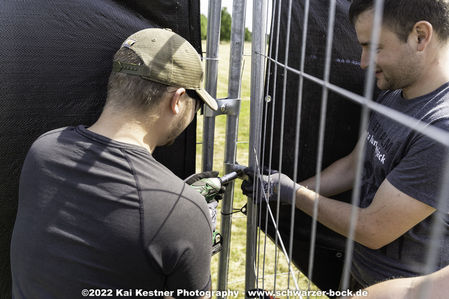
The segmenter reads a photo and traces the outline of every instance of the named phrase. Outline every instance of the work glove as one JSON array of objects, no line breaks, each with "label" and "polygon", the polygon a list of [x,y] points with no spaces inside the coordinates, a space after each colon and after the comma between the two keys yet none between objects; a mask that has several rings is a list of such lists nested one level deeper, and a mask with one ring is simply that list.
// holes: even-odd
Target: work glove
[{"label": "work glove", "polygon": [[[191,185],[205,178],[218,178],[219,171],[207,171],[199,173],[193,174],[186,178],[184,181],[186,184]],[[223,195],[225,191],[225,187],[221,186],[220,190],[217,190],[217,192],[215,196],[214,195],[214,199],[218,201],[222,199],[223,199]]]},{"label": "work glove", "polygon": [[218,177],[219,172],[217,171],[204,171],[206,172],[196,173],[191,175],[185,179],[184,180],[185,183],[189,185],[191,185],[195,182],[204,178]]},{"label": "work glove", "polygon": [[[243,172],[247,175],[248,179],[243,182],[241,186],[242,191],[246,196],[254,198],[255,203],[259,203],[265,201],[276,201],[279,193],[279,196],[281,203],[290,204],[295,201],[295,194],[298,189],[302,187],[302,186],[292,181],[287,175],[274,171],[267,171],[264,169],[261,175],[255,172],[250,168],[245,168]],[[258,189],[258,192],[254,191]]]},{"label": "work glove", "polygon": [[[212,200],[206,200],[209,210],[211,218],[212,226],[212,231],[215,231],[216,227],[217,217],[217,211],[218,201],[222,199],[223,197],[223,193],[225,192],[225,188],[226,187],[222,186],[221,187],[217,192],[215,195]],[[184,180],[185,183],[190,185],[194,184],[194,183],[206,178],[217,178],[219,173],[216,171],[208,171],[199,173],[190,176]]]}]

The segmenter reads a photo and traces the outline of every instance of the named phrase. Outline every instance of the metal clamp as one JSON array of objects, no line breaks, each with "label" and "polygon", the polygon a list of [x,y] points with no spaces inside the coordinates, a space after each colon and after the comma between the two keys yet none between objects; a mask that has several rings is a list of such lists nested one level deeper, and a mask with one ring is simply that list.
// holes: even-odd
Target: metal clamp
[{"label": "metal clamp", "polygon": [[241,99],[231,99],[225,98],[223,99],[216,99],[218,106],[218,110],[214,111],[207,106],[205,105],[204,117],[214,117],[218,115],[228,115],[237,116],[239,113],[240,107],[240,103]]},{"label": "metal clamp", "polygon": [[237,163],[224,163],[226,173],[232,172],[233,171],[240,172],[248,166],[241,165]]}]

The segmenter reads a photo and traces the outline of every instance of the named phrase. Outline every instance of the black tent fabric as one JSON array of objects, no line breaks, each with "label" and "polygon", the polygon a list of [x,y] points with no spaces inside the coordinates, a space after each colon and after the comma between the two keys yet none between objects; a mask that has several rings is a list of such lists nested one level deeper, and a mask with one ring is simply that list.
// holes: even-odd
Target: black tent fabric
[{"label": "black tent fabric", "polygon": [[[18,181],[23,160],[32,142],[44,132],[60,127],[79,124],[92,124],[100,114],[105,99],[107,79],[111,70],[113,55],[127,36],[143,28],[154,27],[170,28],[191,42],[201,54],[199,0],[78,0],[66,1],[44,0],[1,0],[0,5],[0,104],[0,293],[0,298],[10,298],[11,282],[9,260],[9,244],[17,207]],[[179,176],[184,177],[194,172],[195,166],[196,121],[177,140],[171,147],[156,149],[155,157]]]},{"label": "black tent fabric", "polygon": [[[279,159],[281,140],[281,125],[284,120],[284,128],[282,160],[282,172],[292,177],[294,168],[298,170],[298,182],[316,174],[316,167],[323,86],[304,78],[298,161],[295,166],[295,141],[298,99],[299,76],[291,72],[284,78],[284,69],[271,61],[267,75],[268,94],[273,98],[266,106],[267,125],[264,129],[266,136],[262,144],[264,165],[279,170]],[[363,94],[364,73],[359,66],[361,49],[358,44],[355,32],[347,17],[350,1],[344,0],[337,0],[331,63],[330,83],[359,94]],[[338,159],[350,153],[358,139],[361,106],[333,92],[329,92],[325,125],[323,169]],[[342,270],[345,242],[344,238],[319,224],[318,229],[313,274],[311,278],[314,283],[323,290],[338,289]],[[324,78],[325,55],[329,8],[330,1],[310,1],[310,5],[305,60],[305,73],[320,79]],[[294,216],[293,252],[293,262],[307,275],[309,267],[309,257],[311,226],[311,218],[297,209]],[[273,1],[274,19],[274,30],[270,36],[273,40],[268,52],[281,63],[285,63],[285,54],[287,37],[288,1],[282,1],[281,10],[277,9],[278,1]],[[304,16],[304,1],[293,1],[288,59],[288,66],[299,70],[300,64]],[[291,207],[281,205],[279,217],[279,231],[288,249],[290,233]],[[263,208],[261,215],[261,228],[269,233],[270,238],[275,238],[274,225],[265,226],[266,212]],[[286,83],[285,115],[282,115],[282,99],[284,79]],[[349,202],[351,193],[347,193],[336,198]],[[276,203],[271,205],[276,216]],[[276,22],[280,10],[280,25]]]}]

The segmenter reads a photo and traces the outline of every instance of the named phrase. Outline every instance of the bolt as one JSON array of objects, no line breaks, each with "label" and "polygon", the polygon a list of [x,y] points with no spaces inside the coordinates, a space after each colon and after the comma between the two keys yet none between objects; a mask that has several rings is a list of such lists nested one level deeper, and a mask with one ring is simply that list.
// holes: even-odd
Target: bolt
[{"label": "bolt", "polygon": [[227,109],[227,104],[223,104],[220,108],[220,109],[222,113],[226,113]]}]

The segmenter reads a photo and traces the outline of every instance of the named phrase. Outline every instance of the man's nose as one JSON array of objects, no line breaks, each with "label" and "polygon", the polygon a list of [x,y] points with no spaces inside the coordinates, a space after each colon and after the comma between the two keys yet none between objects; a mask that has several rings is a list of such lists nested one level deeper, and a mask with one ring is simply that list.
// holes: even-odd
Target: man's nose
[{"label": "man's nose", "polygon": [[360,64],[361,69],[363,69],[364,70],[368,68],[369,64],[369,51],[362,49]]}]

